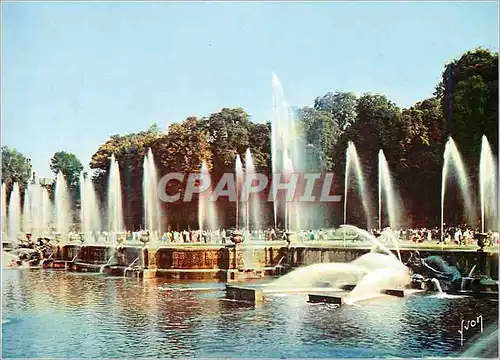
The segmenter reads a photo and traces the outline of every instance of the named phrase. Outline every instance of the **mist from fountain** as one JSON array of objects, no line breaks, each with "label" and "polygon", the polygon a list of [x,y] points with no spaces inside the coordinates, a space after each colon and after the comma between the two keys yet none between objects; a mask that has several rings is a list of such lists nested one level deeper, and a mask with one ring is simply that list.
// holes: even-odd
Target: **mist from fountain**
[{"label": "mist from fountain", "polygon": [[8,210],[8,229],[7,227],[9,239],[14,242],[17,241],[17,238],[20,231],[21,211],[21,202],[19,184],[14,182],[9,201]]},{"label": "mist from fountain", "polygon": [[92,240],[91,234],[102,230],[102,226],[100,212],[100,208],[99,204],[92,180],[82,171],[80,174],[80,191],[81,207],[80,212],[81,230],[84,235],[87,242]]},{"label": "mist from fountain", "polygon": [[118,233],[125,231],[124,224],[123,213],[122,198],[121,183],[119,165],[115,158],[114,153],[110,160],[110,166],[108,184],[107,209],[108,223],[108,230],[113,238]]},{"label": "mist from fountain", "polygon": [[489,143],[485,135],[483,135],[482,139],[480,160],[479,181],[480,197],[481,219],[481,230],[483,233],[487,230],[498,230],[500,226],[498,216],[499,201],[497,192],[498,186],[498,169]]},{"label": "mist from fountain", "polygon": [[243,182],[244,178],[243,165],[239,153],[236,158],[235,166],[236,184],[236,224],[236,230],[238,230],[243,226],[241,225],[246,223],[246,219],[244,219],[244,212],[242,208],[242,204],[241,197]]},{"label": "mist from fountain", "polygon": [[467,220],[470,225],[475,223],[474,205],[469,182],[469,178],[460,154],[453,139],[450,136],[445,146],[444,156],[443,154],[444,161],[442,171],[441,202],[441,237],[443,237],[444,231],[444,209],[446,189],[448,178],[450,176],[458,177],[458,183],[466,212]]},{"label": "mist from fountain", "polygon": [[143,200],[145,229],[157,234],[163,234],[161,207],[159,197],[157,196],[158,180],[157,172],[151,147],[144,159],[143,168]]},{"label": "mist from fountain", "polygon": [[346,160],[344,198],[344,224],[347,224],[347,195],[352,175],[355,177],[357,187],[357,191],[361,199],[363,208],[364,210],[368,228],[372,228],[371,221],[371,204],[366,190],[364,177],[359,157],[354,144],[349,140],[346,152]]},{"label": "mist from fountain", "polygon": [[[198,202],[198,223],[200,231],[202,232],[205,230],[214,230],[218,229],[217,213],[216,212],[215,201],[212,201],[210,198],[212,194],[212,189],[211,184],[206,191],[202,191],[199,195]],[[208,168],[204,161],[201,166],[201,173],[203,177],[209,179],[210,175]]]},{"label": "mist from fountain", "polygon": [[[303,172],[304,160],[304,147],[303,135],[300,129],[300,123],[293,113],[290,106],[286,102],[280,82],[276,74],[272,73],[273,102],[273,117],[271,123],[271,152],[272,174],[283,174],[285,166],[285,151],[293,164],[296,172]],[[278,227],[278,217],[283,215],[287,216],[286,212],[287,204],[283,199],[276,198],[274,202],[274,217],[275,227]],[[294,202],[295,213],[301,214],[301,206],[299,202]],[[300,223],[294,223],[293,227],[298,230],[300,229]]]},{"label": "mist from fountain", "polygon": [[60,234],[66,235],[69,233],[72,221],[71,201],[70,196],[65,178],[63,174],[59,171],[56,176],[55,193],[55,214],[56,232]]}]

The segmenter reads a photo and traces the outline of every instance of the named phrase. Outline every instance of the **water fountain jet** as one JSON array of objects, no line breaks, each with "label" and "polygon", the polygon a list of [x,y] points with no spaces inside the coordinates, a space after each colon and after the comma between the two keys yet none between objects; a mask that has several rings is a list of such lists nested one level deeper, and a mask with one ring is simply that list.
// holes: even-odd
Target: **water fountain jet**
[{"label": "water fountain jet", "polygon": [[466,212],[467,219],[469,224],[474,224],[475,222],[474,208],[473,201],[470,190],[469,179],[464,163],[453,139],[450,136],[445,146],[444,156],[443,154],[444,161],[442,171],[441,202],[441,238],[442,244],[444,239],[444,210],[446,186],[449,175],[458,176],[459,186]]},{"label": "water fountain jet", "polygon": [[486,227],[490,230],[495,228],[497,231],[500,224],[494,222],[498,219],[498,197],[497,193],[498,185],[498,172],[495,160],[489,143],[485,135],[483,135],[482,140],[480,160],[479,180],[480,196],[481,218],[481,230],[484,234]]},{"label": "water fountain jet", "polygon": [[361,163],[354,144],[350,140],[346,152],[345,186],[344,189],[344,224],[347,224],[347,194],[349,187],[351,175],[351,172],[353,172],[357,183],[357,187],[358,193],[362,201],[362,205],[364,210],[368,228],[371,228],[371,206],[369,198],[366,191],[364,176],[362,170]]},{"label": "water fountain jet", "polygon": [[63,174],[59,171],[56,176],[55,195],[55,210],[56,232],[64,236],[67,236],[69,232],[72,221],[71,203],[70,196],[65,178]]},{"label": "water fountain jet", "polygon": [[14,182],[9,201],[8,210],[8,226],[7,230],[8,230],[9,239],[14,242],[17,242],[17,238],[20,231],[21,209],[21,204],[19,184]]},{"label": "water fountain jet", "polygon": [[116,239],[116,234],[124,231],[123,211],[122,202],[122,198],[121,183],[119,165],[115,158],[114,153],[110,160],[110,166],[108,184],[107,210],[108,222],[108,230],[112,238],[113,243]]},{"label": "water fountain jet", "polygon": [[159,197],[157,196],[158,180],[157,172],[151,147],[144,159],[143,168],[143,200],[145,229],[157,234],[163,234],[162,224],[161,209]]}]

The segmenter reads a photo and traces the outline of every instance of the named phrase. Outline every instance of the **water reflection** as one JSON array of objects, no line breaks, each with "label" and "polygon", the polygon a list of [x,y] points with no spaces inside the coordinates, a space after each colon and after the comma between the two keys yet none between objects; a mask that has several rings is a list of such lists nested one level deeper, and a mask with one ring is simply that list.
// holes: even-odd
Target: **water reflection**
[{"label": "water reflection", "polygon": [[483,315],[485,326],[495,322],[498,315],[498,303],[467,298],[440,298],[429,296],[415,295],[405,298],[382,297],[339,308],[323,304],[309,304],[306,295],[269,296],[261,306],[225,300],[222,284],[168,283],[161,279],[139,280],[51,271],[3,271],[3,316],[7,321],[2,328],[4,357],[108,358],[161,357],[365,357],[395,356],[402,357],[448,356],[460,349],[460,319]]}]

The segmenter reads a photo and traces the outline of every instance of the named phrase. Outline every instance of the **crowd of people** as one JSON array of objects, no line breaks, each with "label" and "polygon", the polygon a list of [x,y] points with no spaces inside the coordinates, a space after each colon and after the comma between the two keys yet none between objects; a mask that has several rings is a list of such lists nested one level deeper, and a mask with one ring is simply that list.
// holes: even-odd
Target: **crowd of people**
[{"label": "crowd of people", "polygon": [[[490,230],[485,234],[464,224],[456,227],[447,227],[443,229],[443,237],[441,234],[441,229],[437,227],[431,228],[422,228],[398,230],[395,231],[395,237],[400,241],[410,241],[416,243],[428,243],[434,241],[438,243],[459,245],[467,246],[473,244],[477,239],[480,233],[485,239],[485,246],[492,246],[500,244],[500,236],[498,232]],[[382,235],[378,230],[371,230],[370,232],[375,235]]]},{"label": "crowd of people", "polygon": [[[250,232],[243,230],[228,229],[206,230],[194,230],[190,229],[178,230],[170,230],[163,233],[145,230],[131,231],[116,233],[101,231],[83,233],[72,231],[67,235],[53,233],[51,237],[58,241],[79,241],[89,243],[113,243],[118,242],[145,243],[150,241],[168,243],[228,243],[238,237],[243,241],[290,241],[303,243],[313,241],[346,240],[353,241],[360,240],[357,235],[341,228],[306,230],[295,232],[272,228],[264,230],[255,230]],[[382,231],[376,229],[368,230],[373,235],[378,237],[380,241],[389,243],[394,241],[394,238],[401,242],[426,243],[434,242],[467,246],[473,244],[477,239],[479,231],[463,225],[456,227],[446,227],[441,237],[441,231],[439,227],[429,228],[406,229],[392,230],[388,227]],[[500,237],[498,232],[489,231],[484,237],[485,246],[492,246],[500,243]]]}]

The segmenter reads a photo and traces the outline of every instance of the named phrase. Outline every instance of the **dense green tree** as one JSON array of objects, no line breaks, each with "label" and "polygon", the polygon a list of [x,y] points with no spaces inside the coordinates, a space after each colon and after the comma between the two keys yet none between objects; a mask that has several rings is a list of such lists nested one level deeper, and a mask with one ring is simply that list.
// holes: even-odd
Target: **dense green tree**
[{"label": "dense green tree", "polygon": [[440,88],[436,93],[440,98],[443,105],[447,134],[452,136],[459,147],[464,157],[472,167],[477,167],[481,144],[481,137],[486,134],[495,152],[498,147],[498,53],[494,53],[484,49],[478,48],[463,54],[459,59],[447,64],[443,73],[443,78]]},{"label": "dense green tree", "polygon": [[413,215],[413,222],[424,226],[437,225],[438,218],[432,215],[439,214],[439,208],[440,202],[434,200],[440,198],[440,186],[436,186],[441,180],[442,159],[444,148],[444,121],[441,104],[437,98],[430,98],[416,104],[408,109],[404,109],[402,114],[403,126],[405,136],[401,143],[399,168],[394,169],[397,177],[397,183],[407,209],[407,213]]},{"label": "dense green tree", "polygon": [[21,153],[15,149],[12,149],[6,146],[2,146],[2,183],[6,183],[7,194],[9,194],[12,189],[12,185],[17,182],[20,185],[21,195],[26,187],[31,177],[31,167],[30,160],[28,159]]},{"label": "dense green tree", "polygon": [[332,169],[334,164],[334,149],[341,133],[339,126],[336,120],[332,118],[329,112],[309,107],[303,107],[297,112],[303,128],[307,147],[306,148],[308,163],[310,164],[311,170],[328,171]]},{"label": "dense green tree", "polygon": [[329,92],[321,97],[317,97],[314,102],[314,109],[327,112],[333,120],[337,123],[339,128],[343,130],[352,125],[356,120],[356,116],[357,98],[355,94],[350,92],[339,92],[333,93]]},{"label": "dense green tree", "polygon": [[50,161],[50,168],[56,176],[59,171],[63,174],[65,178],[69,188],[74,190],[79,188],[79,178],[80,172],[84,169],[80,161],[75,154],[64,152],[66,151],[61,151],[54,154]]},{"label": "dense green tree", "polygon": [[234,165],[235,159],[238,154],[243,155],[250,146],[251,149],[250,138],[250,131],[251,123],[248,115],[242,108],[233,109],[224,108],[220,112],[211,114],[208,119],[203,119],[200,123],[202,129],[207,131],[207,134],[210,144],[211,151],[213,155],[213,171],[215,175],[219,176],[224,173],[234,171]]}]

